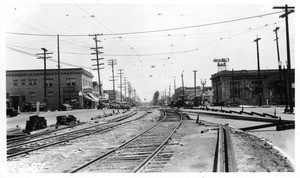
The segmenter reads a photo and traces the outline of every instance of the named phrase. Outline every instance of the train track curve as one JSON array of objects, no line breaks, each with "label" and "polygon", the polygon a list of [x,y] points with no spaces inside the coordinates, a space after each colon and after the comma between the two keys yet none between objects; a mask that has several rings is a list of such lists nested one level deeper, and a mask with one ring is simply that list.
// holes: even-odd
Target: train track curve
[{"label": "train track curve", "polygon": [[173,111],[174,110],[163,110],[164,114],[164,117],[154,125],[140,133],[126,142],[119,146],[76,168],[68,172],[70,173],[83,172],[134,172],[132,173],[141,172],[145,168],[151,164],[151,160],[155,158],[159,153],[163,151],[164,146],[168,143],[169,140],[180,126],[182,122],[183,118],[181,114]]}]

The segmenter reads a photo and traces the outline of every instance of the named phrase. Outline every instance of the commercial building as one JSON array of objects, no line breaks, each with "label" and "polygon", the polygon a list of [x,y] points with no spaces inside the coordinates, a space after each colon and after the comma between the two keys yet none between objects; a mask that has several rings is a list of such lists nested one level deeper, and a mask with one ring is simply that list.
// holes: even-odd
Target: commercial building
[{"label": "commercial building", "polygon": [[[196,86],[196,97],[199,97],[203,102],[203,100],[208,102],[211,103],[212,101],[212,94],[213,96],[212,87],[210,86],[205,87]],[[192,100],[195,96],[195,87],[184,87],[184,98],[190,100]],[[181,97],[183,96],[183,92],[182,87],[180,87],[175,89],[175,93],[172,98],[173,100],[177,100]]]},{"label": "commercial building", "polygon": [[6,71],[6,101],[7,107],[13,107],[17,110],[19,106],[21,110],[27,104],[35,104],[39,102],[44,105],[50,110],[55,110],[59,109],[61,104],[68,104],[75,108],[93,108],[97,106],[99,99],[98,91],[93,88],[93,75],[89,72],[81,68],[71,68],[67,69],[60,69],[60,102],[59,99],[58,69],[46,69],[46,94],[44,91],[44,70],[39,69],[35,70],[10,70]]},{"label": "commercial building", "polygon": [[[266,70],[260,70],[260,81],[259,83],[258,72],[257,70],[248,70],[230,71],[224,70],[212,75],[211,77],[212,85],[214,93],[213,102],[217,104],[234,105],[240,104],[247,105],[260,105],[260,99],[262,105],[278,104],[285,104],[288,97],[286,92],[287,88],[287,81],[288,76],[286,70],[282,70],[279,76],[279,69],[270,69]],[[295,75],[295,71],[293,68],[291,71],[292,81],[294,81]],[[294,87],[293,89],[292,95],[293,101],[295,97]]]}]

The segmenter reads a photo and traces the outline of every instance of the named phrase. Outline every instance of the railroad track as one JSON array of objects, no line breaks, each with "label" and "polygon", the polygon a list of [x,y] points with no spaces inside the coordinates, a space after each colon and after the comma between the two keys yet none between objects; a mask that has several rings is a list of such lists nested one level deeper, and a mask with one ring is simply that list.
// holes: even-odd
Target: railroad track
[{"label": "railroad track", "polygon": [[237,168],[234,151],[232,143],[232,138],[231,140],[229,125],[227,124],[224,125],[220,124],[218,130],[218,136],[216,150],[213,172],[237,172]]},{"label": "railroad track", "polygon": [[170,110],[166,110],[163,118],[153,126],[140,133],[131,139],[119,146],[99,156],[92,160],[87,162],[80,166],[75,169],[68,171],[69,173],[84,172],[141,172],[146,171],[147,173],[147,168],[150,167],[155,168],[155,165],[151,165],[151,161],[158,157],[163,161],[170,158],[173,154],[172,151],[165,150],[163,149],[175,132],[178,129],[182,122],[182,115]]},{"label": "railroad track", "polygon": [[[7,139],[7,145],[10,145],[16,143],[24,142],[30,140],[34,138],[40,137],[51,134],[67,129],[75,127],[79,125],[84,124],[85,123],[78,123],[80,124],[76,124],[74,125],[68,126],[61,128],[47,131],[30,135],[25,135],[12,138]],[[120,117],[124,117],[134,114],[132,113],[136,113],[136,111],[132,111],[134,112],[130,112]],[[100,114],[99,116],[93,117],[96,118],[101,118]]]},{"label": "railroad track", "polygon": [[141,116],[137,118],[125,121],[125,119],[129,118],[137,113],[137,111],[136,111],[123,116],[121,116],[113,119],[106,123],[97,124],[95,125],[80,129],[79,129],[61,134],[53,135],[50,136],[46,134],[44,135],[39,135],[40,138],[39,138],[32,140],[26,141],[22,141],[10,143],[7,146],[7,158],[11,158],[14,157],[41,149],[66,142],[72,140],[93,134],[103,131],[105,131],[123,124],[128,124],[126,123],[132,122],[141,118],[148,114],[146,113]]}]

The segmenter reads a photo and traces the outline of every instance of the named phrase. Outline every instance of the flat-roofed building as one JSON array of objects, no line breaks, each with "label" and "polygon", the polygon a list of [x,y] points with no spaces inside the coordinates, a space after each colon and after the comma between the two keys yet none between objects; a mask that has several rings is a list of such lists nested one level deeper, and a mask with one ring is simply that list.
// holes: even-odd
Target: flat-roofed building
[{"label": "flat-roofed building", "polygon": [[[261,94],[262,105],[267,105],[274,104],[281,105],[285,104],[285,100],[287,87],[288,77],[286,69],[281,71],[281,79],[280,81],[279,70],[277,69],[269,69],[267,70],[260,70],[260,74],[261,93],[259,90],[260,84],[259,86],[258,71],[256,70],[238,70],[230,71],[226,70],[216,73],[211,76],[212,85],[214,93],[213,102],[218,104],[222,103],[226,105],[234,104],[251,105],[259,105],[259,94]],[[292,84],[294,87],[295,72],[292,68],[291,73],[293,83]],[[292,95],[293,101],[295,97],[295,92],[293,87]]]},{"label": "flat-roofed building", "polygon": [[[95,108],[99,100],[97,95],[98,91],[93,90],[93,74],[81,68],[69,68],[67,69],[60,69],[60,87],[61,101],[59,102],[58,69],[46,69],[46,103],[47,109],[54,110],[59,109],[59,104],[68,104],[75,108]],[[20,105],[21,110],[26,103],[35,104],[40,101],[41,105],[45,103],[44,84],[44,69],[35,69],[33,70],[6,70],[6,99],[7,107],[12,107],[17,109]]]}]

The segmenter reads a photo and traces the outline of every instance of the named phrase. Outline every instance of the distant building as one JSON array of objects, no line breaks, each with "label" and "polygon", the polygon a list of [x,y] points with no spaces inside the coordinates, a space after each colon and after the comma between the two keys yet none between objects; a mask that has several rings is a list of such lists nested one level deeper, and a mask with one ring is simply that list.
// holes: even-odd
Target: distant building
[{"label": "distant building", "polygon": [[[211,77],[212,85],[214,91],[214,95],[213,102],[216,103],[233,104],[255,105],[259,105],[259,89],[258,70],[240,70],[238,71],[222,71],[212,75]],[[260,73],[261,77],[262,95],[262,105],[273,104],[285,104],[285,100],[286,88],[285,88],[288,75],[285,79],[284,71],[281,72],[281,76],[282,80],[279,80],[279,73],[278,69],[271,69],[267,70],[261,70]],[[293,68],[291,74],[293,81],[295,76],[295,71]],[[295,92],[293,87],[292,97],[295,98]],[[294,86],[294,81],[293,85]]]},{"label": "distant building", "polygon": [[115,96],[113,90],[103,90],[103,93],[107,95],[108,95],[108,100],[113,101],[117,100],[115,101],[121,101],[121,93],[119,91],[115,90]]},{"label": "distant building", "polygon": [[[212,88],[211,86],[205,87],[196,86],[196,97],[200,97],[204,96],[204,100],[210,102],[211,102]],[[184,87],[184,95],[185,99],[192,100],[195,96],[195,87]],[[182,87],[180,87],[175,89],[175,93],[172,98],[173,100],[177,100],[181,97],[183,96],[183,91]]]},{"label": "distant building", "polygon": [[[6,91],[7,95],[6,99],[7,107],[12,107],[17,109],[20,105],[21,110],[26,103],[35,104],[38,102],[45,104],[44,91],[44,70],[39,69],[37,70],[10,70],[6,71]],[[97,106],[99,100],[98,95],[98,91],[93,89],[93,75],[89,72],[81,68],[71,68],[67,69],[60,69],[60,78],[61,104],[68,104],[75,108],[93,108]],[[46,69],[46,95],[47,101],[46,103],[47,109],[54,110],[59,109],[59,99],[58,76],[58,69]]]}]

